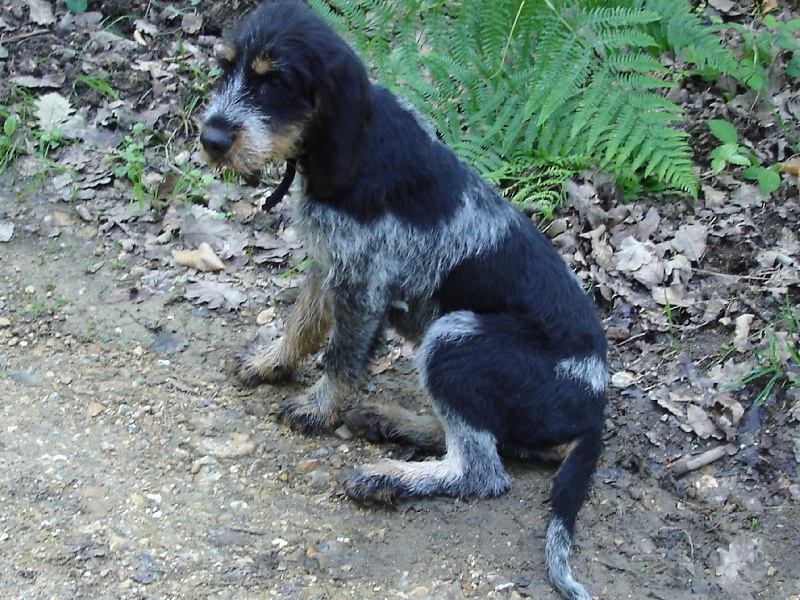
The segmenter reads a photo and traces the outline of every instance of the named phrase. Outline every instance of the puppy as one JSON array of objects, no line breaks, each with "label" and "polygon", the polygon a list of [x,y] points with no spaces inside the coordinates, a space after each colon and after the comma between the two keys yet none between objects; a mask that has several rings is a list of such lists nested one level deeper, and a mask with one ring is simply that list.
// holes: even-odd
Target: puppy
[{"label": "puppy", "polygon": [[264,3],[243,23],[221,62],[222,74],[202,124],[200,140],[208,163],[250,175],[268,162],[285,161],[302,176],[302,193],[295,203],[293,214],[312,260],[304,286],[287,321],[283,338],[274,346],[243,358],[238,375],[249,383],[273,382],[290,376],[304,357],[324,347],[322,376],[305,395],[282,406],[282,418],[294,429],[311,435],[338,426],[344,400],[355,391],[387,325],[418,344],[417,363],[421,382],[441,424],[396,408],[373,407],[369,422],[387,438],[408,441],[426,448],[445,446],[442,460],[419,462],[388,461],[360,467],[345,480],[345,491],[354,500],[390,503],[406,498],[434,495],[496,497],[510,488],[500,455],[533,456],[563,445],[568,448],[552,489],[552,516],[546,534],[546,561],[552,583],[565,598],[586,600],[591,597],[574,578],[568,562],[576,516],[586,496],[601,448],[607,375],[605,333],[581,284],[545,237],[489,185],[445,147],[412,107],[369,81],[365,67],[350,48],[301,1],[277,0]]}]

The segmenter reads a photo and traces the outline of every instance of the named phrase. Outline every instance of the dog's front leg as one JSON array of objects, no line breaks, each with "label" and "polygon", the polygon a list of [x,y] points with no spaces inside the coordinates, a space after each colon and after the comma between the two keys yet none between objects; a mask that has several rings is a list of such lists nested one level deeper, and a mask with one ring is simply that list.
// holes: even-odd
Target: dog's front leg
[{"label": "dog's front leg", "polygon": [[318,351],[324,342],[330,328],[331,311],[327,297],[323,288],[323,276],[318,268],[312,264],[303,287],[287,320],[284,333],[281,339],[271,347],[250,352],[240,357],[237,372],[239,379],[248,384],[255,385],[265,382],[276,382],[290,377],[300,361],[308,355]]},{"label": "dog's front leg", "polygon": [[323,359],[324,374],[304,397],[284,404],[281,408],[281,416],[293,429],[309,434],[332,429],[340,423],[339,408],[350,393],[356,389],[361,379],[384,326],[385,316],[385,304],[379,294],[356,289],[337,289],[331,295],[332,313],[333,317],[331,331]]}]

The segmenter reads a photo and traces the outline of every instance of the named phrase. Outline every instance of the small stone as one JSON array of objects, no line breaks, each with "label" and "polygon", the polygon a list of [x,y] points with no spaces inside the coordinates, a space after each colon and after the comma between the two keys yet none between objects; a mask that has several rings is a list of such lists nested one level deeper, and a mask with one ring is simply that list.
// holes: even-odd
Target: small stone
[{"label": "small stone", "polygon": [[353,436],[349,429],[348,429],[346,425],[342,425],[334,431],[334,434],[341,439],[346,440],[350,440]]},{"label": "small stone", "polygon": [[71,227],[74,223],[70,216],[63,212],[59,211],[55,211],[52,216],[54,224],[58,227],[61,228]]},{"label": "small stone", "polygon": [[200,446],[209,454],[221,458],[231,458],[243,456],[251,454],[257,448],[255,443],[248,435],[236,433],[230,439],[208,438],[204,439],[200,442]]},{"label": "small stone", "polygon": [[104,406],[98,402],[92,400],[87,406],[85,412],[86,416],[90,418],[94,417],[100,414],[104,410]]},{"label": "small stone", "polygon": [[320,469],[316,469],[308,474],[309,485],[312,487],[317,488],[326,486],[330,481],[331,479],[330,473],[324,470]]},{"label": "small stone", "polygon": [[554,220],[547,229],[546,233],[551,239],[563,233],[567,230],[568,225],[567,220],[563,218],[559,218]]},{"label": "small stone", "polygon": [[10,379],[22,385],[29,387],[41,387],[44,385],[44,381],[38,374],[22,371],[11,371],[9,374]]},{"label": "small stone", "polygon": [[271,307],[261,311],[258,315],[257,314],[256,323],[260,326],[267,324],[273,321],[275,317],[275,307]]},{"label": "small stone", "polygon": [[203,466],[214,465],[217,463],[216,459],[210,456],[203,456],[193,462],[190,471],[192,474],[196,474],[200,471]]}]

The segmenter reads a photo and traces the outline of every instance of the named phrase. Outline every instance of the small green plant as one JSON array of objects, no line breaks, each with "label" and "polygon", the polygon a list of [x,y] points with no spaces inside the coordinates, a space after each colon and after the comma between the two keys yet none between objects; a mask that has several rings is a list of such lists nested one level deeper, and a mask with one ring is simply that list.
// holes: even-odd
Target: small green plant
[{"label": "small green plant", "polygon": [[800,78],[800,42],[797,37],[800,27],[800,19],[794,19],[786,22],[780,21],[771,15],[765,15],[761,22],[761,27],[757,28],[735,23],[725,26],[740,33],[743,42],[742,65],[750,71],[747,82],[754,90],[761,92],[765,90],[769,82],[769,70],[775,63],[776,56],[782,52],[787,53],[788,57],[786,64],[785,73],[789,78]]},{"label": "small green plant", "polygon": [[139,122],[133,126],[130,134],[125,136],[118,148],[118,157],[121,162],[113,171],[116,178],[125,178],[132,184],[135,198],[139,205],[143,206],[145,192],[143,178],[146,162],[144,151],[145,144],[144,125]]},{"label": "small green plant", "polygon": [[77,84],[82,84],[98,93],[102,96],[111,100],[119,100],[119,93],[112,87],[107,78],[99,75],[89,75],[81,74],[75,78],[73,86],[73,92]]},{"label": "small green plant", "polygon": [[276,277],[280,279],[286,278],[303,273],[306,270],[310,263],[310,258],[306,257],[295,264],[289,267],[285,272],[279,273]]},{"label": "small green plant", "polygon": [[202,67],[185,49],[183,40],[179,39],[174,59],[180,73],[190,85],[186,86],[190,96],[184,101],[183,110],[184,121],[190,120],[199,105],[207,101],[209,94],[210,83],[220,74],[221,70],[217,67],[213,67],[209,70]]},{"label": "small green plant", "polygon": [[745,167],[741,174],[745,179],[756,181],[764,194],[768,195],[775,191],[780,185],[780,166],[764,167],[759,164],[758,160],[748,148],[739,144],[738,135],[735,128],[730,122],[720,119],[707,120],[711,132],[722,144],[714,149],[709,155],[712,170],[714,174],[720,173],[730,165]]},{"label": "small green plant", "polygon": [[671,353],[672,355],[676,355],[680,353],[680,345],[675,334],[677,327],[675,323],[673,308],[669,299],[665,291],[664,297],[665,305],[665,311],[668,327],[666,332],[666,336],[672,348]]},{"label": "small green plant", "polygon": [[13,114],[8,114],[0,110],[0,115],[3,119],[2,133],[0,133],[0,174],[3,173],[21,152],[21,142],[17,134],[18,126],[18,117]]},{"label": "small green plant", "polygon": [[775,325],[766,329],[763,334],[765,339],[766,348],[753,351],[759,365],[732,384],[731,388],[740,388],[747,385],[755,385],[760,388],[752,406],[759,406],[763,404],[776,387],[781,384],[791,387],[800,387],[800,309],[789,305],[787,300],[787,304],[780,318]]},{"label": "small green plant", "polygon": [[213,174],[198,168],[185,168],[177,167],[178,171],[173,189],[170,195],[171,198],[179,197],[183,197],[188,203],[205,197],[207,186],[213,182],[214,178]]},{"label": "small green plant", "polygon": [[555,209],[564,202],[564,181],[579,171],[590,166],[588,162],[556,160],[548,161],[528,157],[513,163],[505,163],[495,171],[484,174],[487,179],[502,189],[504,194],[509,201],[522,209],[531,210],[544,220],[552,220]]}]

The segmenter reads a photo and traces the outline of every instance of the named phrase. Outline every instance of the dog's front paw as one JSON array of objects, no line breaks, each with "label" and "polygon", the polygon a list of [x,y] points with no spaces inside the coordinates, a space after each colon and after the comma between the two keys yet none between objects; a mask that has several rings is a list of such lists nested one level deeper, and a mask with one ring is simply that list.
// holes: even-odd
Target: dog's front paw
[{"label": "dog's front paw", "polygon": [[371,466],[367,465],[360,468],[349,475],[343,483],[344,491],[350,499],[359,502],[373,502],[393,506],[400,500],[411,495],[407,487],[400,478],[388,474],[375,471]]},{"label": "dog's front paw", "polygon": [[347,386],[334,382],[327,375],[323,375],[305,397],[284,403],[281,407],[279,416],[280,420],[287,423],[292,429],[307,435],[311,435],[334,429],[341,424],[341,420],[338,409],[345,397],[348,390]]},{"label": "dog's front paw", "polygon": [[241,355],[236,357],[236,367],[235,371],[238,379],[243,383],[249,386],[255,386],[265,383],[277,383],[290,379],[293,373],[293,368],[287,364],[278,346],[268,349],[257,349],[249,344]]},{"label": "dog's front paw", "polygon": [[289,401],[281,405],[278,417],[280,421],[284,422],[293,430],[306,435],[315,435],[333,428],[333,423],[329,416],[322,413],[307,403],[302,401]]}]

